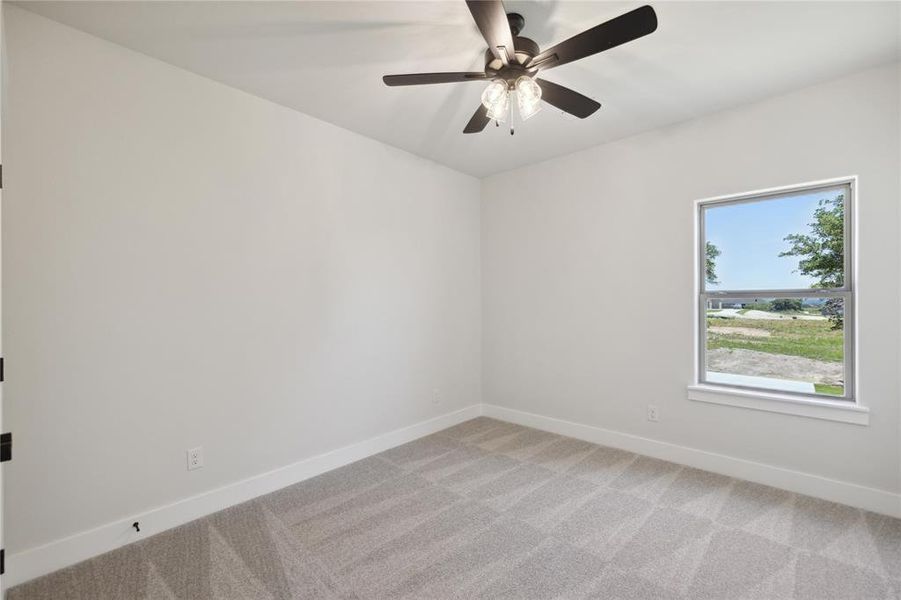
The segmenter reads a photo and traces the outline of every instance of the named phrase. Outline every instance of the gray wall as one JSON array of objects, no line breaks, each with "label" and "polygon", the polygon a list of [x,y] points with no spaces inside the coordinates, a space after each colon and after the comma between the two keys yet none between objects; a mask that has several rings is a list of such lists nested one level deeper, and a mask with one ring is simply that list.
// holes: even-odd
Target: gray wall
[{"label": "gray wall", "polygon": [[[899,228],[899,78],[897,66],[867,72],[486,179],[479,181],[6,5],[8,95],[3,126],[6,172],[3,213],[4,343],[8,366],[4,427],[16,431],[16,459],[6,468],[7,549],[17,552],[474,403],[486,402],[895,492],[899,486]],[[690,402],[685,398],[693,363],[693,201],[706,197],[852,174],[859,175],[860,401],[873,410],[867,427]],[[184,449],[204,445],[206,468],[187,473]],[[644,420],[650,401],[660,406],[660,423]]]},{"label": "gray wall", "polygon": [[[6,467],[7,552],[13,553],[480,401],[479,182],[473,178],[6,5],[8,100],[4,117],[3,328],[8,374],[5,390],[5,425],[16,432],[16,459]],[[206,468],[187,473],[184,450],[203,445]]]},{"label": "gray wall", "polygon": [[[899,163],[899,71],[896,65],[869,71],[748,106],[713,115],[485,179],[482,186],[483,398],[490,403],[893,492],[899,491]],[[697,199],[858,174],[859,401],[872,409],[869,427],[693,402],[686,399],[686,386],[692,381],[694,357],[694,203]],[[647,404],[659,405],[660,423],[646,421]]]}]

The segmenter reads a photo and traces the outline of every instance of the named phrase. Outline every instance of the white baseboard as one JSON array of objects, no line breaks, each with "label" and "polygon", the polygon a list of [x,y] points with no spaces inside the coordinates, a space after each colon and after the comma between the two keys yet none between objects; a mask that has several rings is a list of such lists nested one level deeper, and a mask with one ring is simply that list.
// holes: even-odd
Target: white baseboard
[{"label": "white baseboard", "polygon": [[[386,433],[364,441],[308,458],[293,464],[283,467],[160,507],[134,515],[36,547],[9,555],[6,559],[6,572],[3,577],[3,588],[7,589],[13,586],[191,521],[293,484],[471,419],[481,415],[481,405],[473,405],[466,408]],[[141,533],[136,533],[131,525],[136,521],[141,521]]]},{"label": "white baseboard", "polygon": [[[55,541],[7,556],[3,585],[4,589],[232,506],[274,491],[481,415],[625,450],[677,463],[901,518],[901,494],[875,489],[724,455],[494,405],[475,405],[297,462],[265,473]],[[141,521],[142,533],[136,534],[132,528],[133,521]]]},{"label": "white baseboard", "polygon": [[806,473],[628,434],[489,404],[484,404],[481,409],[483,415],[501,420],[628,451],[684,465],[860,508],[879,513],[901,518],[901,494],[826,478]]}]

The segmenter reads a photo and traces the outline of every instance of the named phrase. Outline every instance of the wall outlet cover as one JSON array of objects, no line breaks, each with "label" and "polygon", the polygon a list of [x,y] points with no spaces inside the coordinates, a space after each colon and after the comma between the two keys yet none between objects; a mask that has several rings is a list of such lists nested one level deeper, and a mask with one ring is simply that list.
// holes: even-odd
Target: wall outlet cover
[{"label": "wall outlet cover", "polygon": [[199,469],[204,466],[203,451],[202,446],[186,450],[187,460],[187,470],[193,470]]}]

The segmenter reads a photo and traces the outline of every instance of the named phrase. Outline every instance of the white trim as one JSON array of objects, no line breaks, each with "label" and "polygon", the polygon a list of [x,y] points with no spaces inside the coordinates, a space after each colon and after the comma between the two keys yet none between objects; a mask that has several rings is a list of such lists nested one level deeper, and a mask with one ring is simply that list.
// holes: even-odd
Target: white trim
[{"label": "white trim", "polygon": [[[6,556],[5,589],[133,542],[293,484],[471,419],[481,415],[481,405],[477,404],[377,436],[364,441],[308,458],[295,463],[163,506],[134,515],[36,547]],[[132,524],[135,520],[142,522],[140,535],[133,530]]]},{"label": "white trim", "polygon": [[740,389],[732,387],[707,384],[689,385],[687,398],[690,400],[763,411],[869,426],[869,408],[845,400],[823,400],[759,390]]},{"label": "white trim", "polygon": [[[231,484],[58,540],[8,556],[4,584],[5,589],[237,504],[241,503],[484,414],[491,417],[726,475],[901,518],[901,494],[830,479],[814,475],[642,437],[498,406],[484,404],[475,405],[322,454]],[[137,535],[130,525],[137,520],[141,521],[142,531]]]},{"label": "white trim", "polygon": [[[705,252],[700,248],[705,240],[703,222],[705,206],[734,202],[762,200],[769,196],[776,196],[810,189],[846,185],[850,187],[850,198],[846,200],[845,223],[850,223],[850,231],[846,231],[845,239],[850,238],[850,255],[846,247],[845,275],[842,288],[835,292],[847,295],[845,302],[846,316],[849,302],[851,307],[850,318],[846,319],[844,354],[844,366],[850,370],[844,400],[859,404],[859,383],[858,378],[859,342],[857,300],[859,294],[858,269],[859,220],[858,216],[859,196],[859,179],[857,174],[774,187],[734,194],[729,194],[693,200],[694,261],[693,320],[694,330],[693,353],[695,387],[710,385],[702,377],[701,367],[703,350],[702,339],[706,334],[706,322],[702,321],[704,312],[702,300],[707,293],[704,278]],[[751,292],[760,297],[778,295],[780,290],[768,290],[762,291],[746,290],[740,293]],[[734,402],[724,401],[719,403],[725,405],[742,406]],[[804,398],[820,399],[820,395],[800,396]],[[792,294],[802,290],[783,290]],[[778,403],[782,398],[770,397]],[[791,414],[795,412],[772,410]],[[728,295],[728,290],[720,292]]]},{"label": "white trim", "polygon": [[726,194],[694,200],[696,207],[702,204],[709,204],[719,202],[725,202],[742,199],[751,199],[764,196],[774,195],[818,187],[825,187],[833,185],[840,185],[853,181],[856,185],[858,177],[857,175],[849,175],[845,176],[812,181],[808,182],[791,184],[766,188],[739,193]]},{"label": "white trim", "polygon": [[484,404],[483,414],[490,417],[644,455],[790,491],[901,518],[901,494],[840,481],[802,472],[633,435],[494,405]]}]

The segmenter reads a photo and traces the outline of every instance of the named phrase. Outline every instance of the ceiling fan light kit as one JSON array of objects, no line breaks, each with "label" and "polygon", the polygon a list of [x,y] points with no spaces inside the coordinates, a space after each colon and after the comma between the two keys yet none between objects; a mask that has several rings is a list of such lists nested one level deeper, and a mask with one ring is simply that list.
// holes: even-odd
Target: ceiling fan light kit
[{"label": "ceiling fan light kit", "polygon": [[481,98],[482,104],[486,110],[488,118],[497,122],[504,122],[511,106],[510,99],[510,94],[515,92],[520,116],[524,122],[540,110],[541,88],[530,76],[522,75],[512,84],[500,79],[493,80],[483,92]]},{"label": "ceiling fan light kit", "polygon": [[481,101],[487,112],[489,118],[498,122],[504,122],[506,117],[509,103],[509,91],[507,83],[501,80],[493,80],[483,92],[481,97]]},{"label": "ceiling fan light kit", "polygon": [[643,6],[585,31],[543,51],[533,40],[518,36],[525,24],[523,16],[517,13],[506,13],[501,0],[465,0],[480,32],[488,44],[484,72],[431,73],[383,76],[383,82],[389,86],[401,86],[490,80],[489,86],[482,92],[480,105],[464,129],[464,134],[481,132],[490,121],[504,122],[511,109],[510,94],[515,93],[520,117],[524,122],[540,110],[542,100],[563,111],[583,119],[597,111],[601,105],[594,100],[567,88],[536,77],[538,73],[606,50],[652,33],[657,27],[656,14],[651,6]]},{"label": "ceiling fan light kit", "polygon": [[540,103],[542,92],[540,87],[530,76],[522,75],[516,81],[515,86],[520,117],[524,121],[536,114],[542,108]]}]

